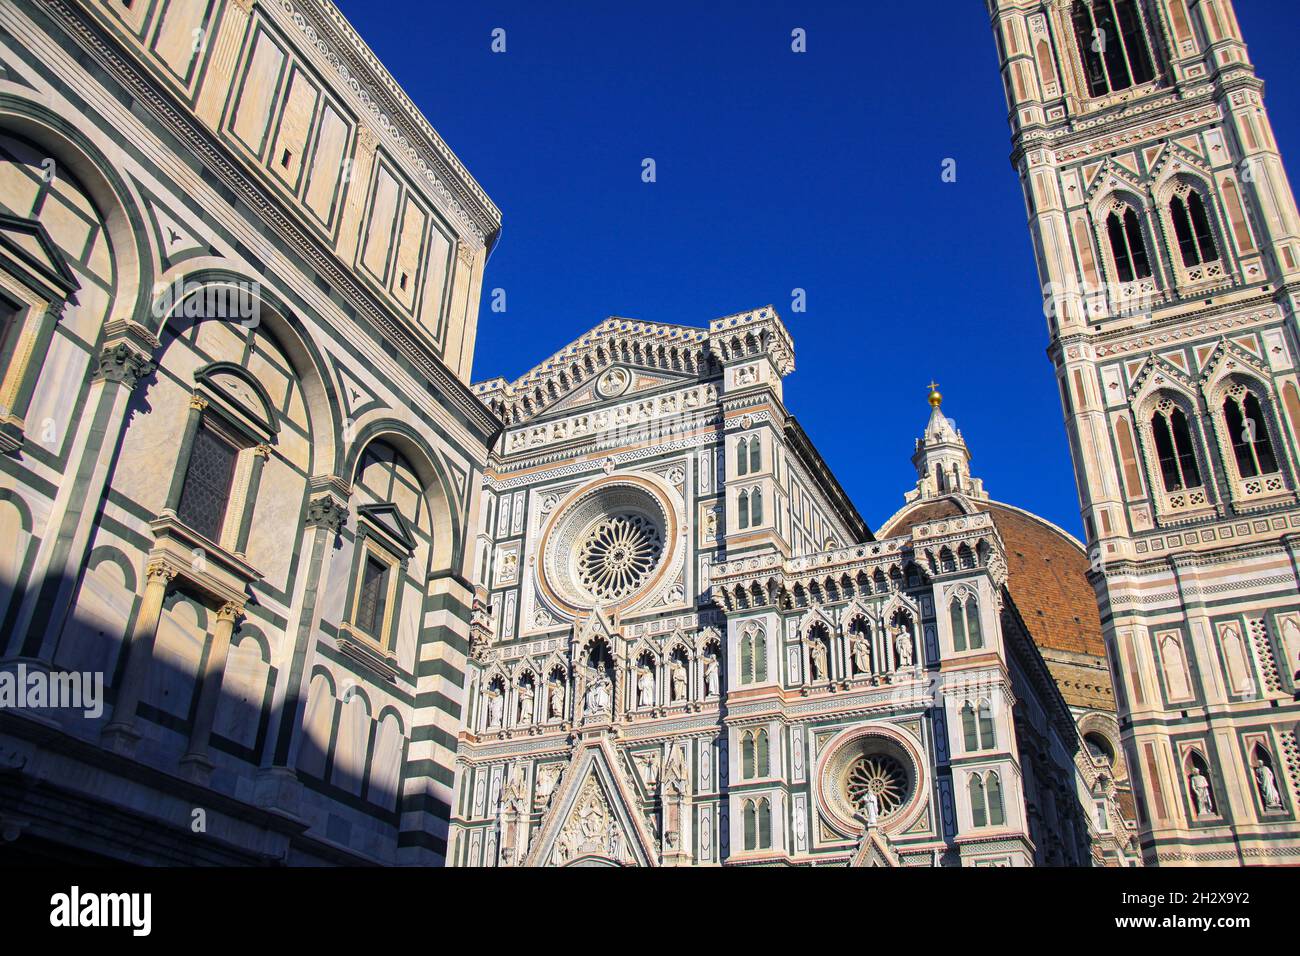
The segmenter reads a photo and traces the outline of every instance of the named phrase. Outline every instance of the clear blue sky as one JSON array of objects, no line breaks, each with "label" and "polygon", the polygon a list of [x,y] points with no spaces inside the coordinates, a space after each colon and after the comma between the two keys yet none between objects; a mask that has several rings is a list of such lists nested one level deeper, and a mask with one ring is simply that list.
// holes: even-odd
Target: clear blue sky
[{"label": "clear blue sky", "polygon": [[[714,317],[773,303],[794,337],[797,369],[786,381],[786,400],[873,529],[896,509],[916,479],[909,458],[927,417],[926,384],[935,377],[974,455],[973,470],[995,498],[1028,508],[1079,534],[1078,502],[1052,373],[1022,194],[1008,160],[1010,142],[993,38],[980,0],[813,2],[514,2],[432,3],[427,0],[339,0],[345,14],[503,211],[503,235],[488,264],[473,378],[516,377],[611,314],[701,327]],[[1238,12],[1289,168],[1300,154],[1300,78],[1291,67],[1300,13],[1294,0],[1237,0]],[[489,289],[505,289],[507,312],[491,312]],[[807,53],[791,52],[791,30],[807,30]],[[943,159],[957,160],[957,182],[941,182]],[[506,30],[506,53],[490,52],[493,29]],[[806,289],[807,312],[790,310],[794,288]],[[657,183],[640,180],[645,157],[656,160]]]}]

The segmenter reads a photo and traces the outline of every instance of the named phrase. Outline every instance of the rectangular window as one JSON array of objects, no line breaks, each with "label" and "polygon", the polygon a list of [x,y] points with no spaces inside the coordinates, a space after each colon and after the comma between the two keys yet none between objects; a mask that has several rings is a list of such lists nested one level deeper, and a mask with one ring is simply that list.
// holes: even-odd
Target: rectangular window
[{"label": "rectangular window", "polygon": [[[12,344],[16,341],[19,329],[19,324],[20,307],[4,297],[0,295],[0,360],[8,355]],[[0,378],[3,378],[3,367],[0,367]]]},{"label": "rectangular window", "polygon": [[363,565],[356,611],[355,626],[378,640],[383,625],[388,587],[389,565],[376,557],[367,554]]},{"label": "rectangular window", "polygon": [[191,529],[212,541],[219,541],[231,492],[234,471],[239,449],[234,443],[204,423],[196,432],[177,511],[179,520]]}]

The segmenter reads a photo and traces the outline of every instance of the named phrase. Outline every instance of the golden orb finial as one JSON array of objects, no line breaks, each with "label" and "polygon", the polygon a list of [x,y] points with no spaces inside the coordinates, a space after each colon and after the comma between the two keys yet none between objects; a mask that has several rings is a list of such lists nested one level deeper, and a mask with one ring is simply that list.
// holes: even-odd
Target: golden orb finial
[{"label": "golden orb finial", "polygon": [[928,400],[932,408],[938,409],[942,401],[942,396],[938,389],[937,383],[933,381],[929,385],[930,392]]}]

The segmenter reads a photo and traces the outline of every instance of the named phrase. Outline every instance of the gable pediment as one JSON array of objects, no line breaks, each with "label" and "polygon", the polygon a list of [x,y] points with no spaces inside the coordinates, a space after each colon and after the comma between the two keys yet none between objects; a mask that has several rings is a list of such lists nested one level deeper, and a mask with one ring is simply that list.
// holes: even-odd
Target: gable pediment
[{"label": "gable pediment", "polygon": [[388,502],[371,505],[363,505],[358,508],[358,515],[367,520],[371,526],[381,532],[390,545],[400,553],[408,555],[413,553],[417,543],[408,523],[395,504]]},{"label": "gable pediment", "polygon": [[654,866],[658,864],[654,840],[637,811],[635,792],[623,775],[609,745],[602,739],[583,744],[573,757],[539,832],[529,849],[523,865],[537,867],[595,864],[630,866]]},{"label": "gable pediment", "polygon": [[612,317],[513,382],[496,379],[474,385],[474,393],[508,424],[530,421],[550,413],[678,383],[685,384],[717,373],[716,363],[709,351],[709,332],[704,329],[639,321]]},{"label": "gable pediment", "polygon": [[25,274],[38,281],[41,286],[52,288],[61,298],[70,299],[81,286],[62,253],[39,221],[0,213],[0,252],[15,260],[19,267],[20,274]]}]

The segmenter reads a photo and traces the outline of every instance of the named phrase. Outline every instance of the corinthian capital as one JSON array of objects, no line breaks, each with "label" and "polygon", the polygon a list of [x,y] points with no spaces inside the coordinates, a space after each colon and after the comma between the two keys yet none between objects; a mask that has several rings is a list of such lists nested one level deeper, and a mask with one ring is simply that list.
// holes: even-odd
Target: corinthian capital
[{"label": "corinthian capital", "polygon": [[141,379],[145,378],[155,370],[156,366],[148,357],[123,341],[104,349],[100,356],[95,376],[114,383],[123,384],[133,389]]}]

